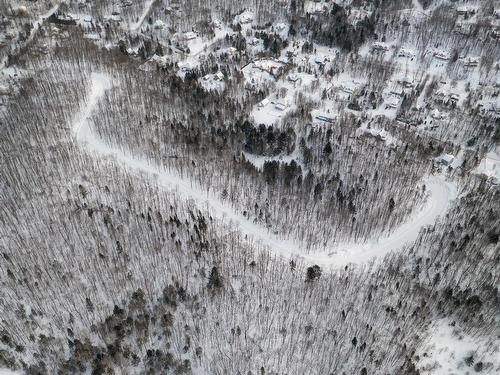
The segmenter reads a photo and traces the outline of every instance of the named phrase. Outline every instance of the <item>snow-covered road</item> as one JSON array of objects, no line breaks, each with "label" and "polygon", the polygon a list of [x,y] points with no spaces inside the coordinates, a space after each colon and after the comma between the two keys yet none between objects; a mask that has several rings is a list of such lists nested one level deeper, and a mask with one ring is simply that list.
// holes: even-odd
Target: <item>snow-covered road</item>
[{"label": "snow-covered road", "polygon": [[145,19],[148,15],[150,11],[152,6],[153,6],[154,0],[149,0],[145,3],[145,7],[143,12],[141,16],[136,23],[132,24],[130,28],[132,32],[133,31],[137,31],[142,25]]},{"label": "snow-covered road", "polygon": [[232,224],[240,229],[242,233],[247,235],[266,246],[272,253],[288,258],[303,258],[307,263],[316,264],[325,267],[340,267],[350,263],[363,263],[375,257],[380,257],[413,242],[422,228],[435,222],[439,216],[443,216],[449,208],[452,200],[456,198],[457,193],[456,186],[440,176],[429,176],[425,182],[429,196],[426,203],[391,234],[382,238],[378,238],[363,244],[348,243],[336,245],[334,249],[317,253],[307,254],[301,246],[294,241],[281,239],[262,226],[249,221],[241,214],[235,212],[233,208],[199,187],[192,184],[191,180],[180,177],[177,173],[169,171],[144,159],[137,157],[105,143],[97,137],[90,127],[88,119],[100,99],[113,84],[111,80],[107,75],[93,73],[91,79],[91,88],[86,101],[79,112],[75,117],[71,125],[72,132],[77,142],[97,155],[113,157],[125,167],[144,172],[156,177],[158,184],[166,189],[176,191],[181,195],[198,203],[201,208],[207,208],[212,215]]},{"label": "snow-covered road", "polygon": [[[334,251],[320,253],[314,254],[310,260],[322,264],[334,264],[339,266],[351,263],[361,263],[374,257],[382,257],[392,251],[396,251],[405,245],[410,244],[416,240],[421,229],[435,223],[438,217],[444,216],[448,210],[452,201],[457,197],[457,189],[455,184],[447,181],[441,176],[428,176],[424,182],[429,193],[429,197],[424,205],[410,216],[405,222],[394,230],[390,235],[379,238],[374,238],[366,243],[362,244],[356,243],[351,243],[339,244]],[[304,258],[309,259],[308,254]]]}]

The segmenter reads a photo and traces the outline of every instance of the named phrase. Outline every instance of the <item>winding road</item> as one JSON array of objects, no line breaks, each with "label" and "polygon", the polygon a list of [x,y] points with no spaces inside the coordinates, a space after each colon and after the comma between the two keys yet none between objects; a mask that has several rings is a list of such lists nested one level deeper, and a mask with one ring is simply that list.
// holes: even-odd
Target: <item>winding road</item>
[{"label": "winding road", "polygon": [[324,267],[342,267],[350,263],[359,264],[375,258],[380,259],[385,255],[415,241],[421,229],[436,222],[437,218],[444,215],[457,195],[456,184],[447,181],[441,176],[430,176],[426,178],[425,182],[429,196],[425,204],[410,216],[405,223],[395,229],[393,233],[385,237],[374,239],[366,243],[348,243],[340,244],[331,249],[320,252],[308,254],[296,241],[280,239],[263,226],[253,223],[220,200],[213,194],[207,194],[205,190],[193,185],[191,181],[146,160],[110,146],[97,137],[92,130],[88,120],[99,100],[113,85],[111,78],[105,74],[93,73],[91,77],[91,88],[86,101],[72,122],[71,127],[75,140],[82,146],[99,156],[109,156],[114,158],[125,167],[143,172],[156,177],[159,185],[166,189],[175,191],[186,198],[194,200],[200,207],[207,208],[212,215],[234,225],[245,234],[269,248],[272,253],[291,259],[302,258],[306,263],[317,264]]}]

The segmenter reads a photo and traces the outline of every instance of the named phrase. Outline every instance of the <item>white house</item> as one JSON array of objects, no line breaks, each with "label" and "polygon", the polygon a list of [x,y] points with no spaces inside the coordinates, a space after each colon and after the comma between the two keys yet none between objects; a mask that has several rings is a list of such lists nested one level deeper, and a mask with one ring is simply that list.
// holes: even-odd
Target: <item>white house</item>
[{"label": "white house", "polygon": [[266,98],[262,100],[258,105],[259,108],[262,108],[268,105],[270,102],[268,98]]},{"label": "white house", "polygon": [[188,41],[197,38],[197,34],[191,31],[192,32],[188,32],[184,33],[184,40]]},{"label": "white house", "polygon": [[449,60],[450,57],[449,54],[443,51],[438,51],[434,52],[434,57],[441,60]]},{"label": "white house", "polygon": [[276,102],[274,105],[274,107],[276,110],[283,111],[287,108],[287,105],[283,103],[279,102]]}]

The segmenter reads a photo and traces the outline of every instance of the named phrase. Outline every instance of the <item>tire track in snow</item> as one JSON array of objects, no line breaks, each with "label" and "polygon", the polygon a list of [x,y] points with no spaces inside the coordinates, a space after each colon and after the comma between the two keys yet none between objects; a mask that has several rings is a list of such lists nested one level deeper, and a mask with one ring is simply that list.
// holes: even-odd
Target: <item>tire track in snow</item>
[{"label": "tire track in snow", "polygon": [[449,208],[452,200],[456,198],[457,192],[455,184],[445,181],[443,177],[437,176],[427,177],[425,181],[429,197],[426,203],[412,215],[390,235],[361,244],[357,243],[343,243],[328,251],[319,252],[308,254],[296,241],[280,239],[261,225],[255,224],[233,210],[234,209],[220,200],[213,194],[209,194],[200,188],[192,185],[191,181],[146,160],[132,155],[122,150],[107,144],[97,137],[90,127],[88,120],[99,100],[113,85],[111,79],[105,74],[93,73],[91,77],[91,88],[86,101],[72,122],[71,127],[74,137],[79,144],[98,155],[112,157],[124,166],[128,168],[141,171],[155,177],[159,185],[164,188],[175,191],[185,197],[194,200],[201,207],[206,207],[211,214],[225,221],[229,221],[245,234],[269,248],[271,252],[286,258],[301,258],[308,263],[313,263],[325,267],[339,267],[352,263],[360,264],[376,257],[381,257],[387,254],[415,241],[422,228],[435,222],[439,216],[443,216]]}]

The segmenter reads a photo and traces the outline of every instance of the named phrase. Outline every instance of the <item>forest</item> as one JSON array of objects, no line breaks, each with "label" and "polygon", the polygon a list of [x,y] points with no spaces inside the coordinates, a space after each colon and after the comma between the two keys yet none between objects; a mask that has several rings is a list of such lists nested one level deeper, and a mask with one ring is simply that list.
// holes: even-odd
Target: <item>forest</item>
[{"label": "forest", "polygon": [[496,374],[500,371],[499,287],[500,283],[500,6],[489,0],[342,1],[262,0],[44,1],[0,1],[0,374],[239,374],[243,375]]}]

